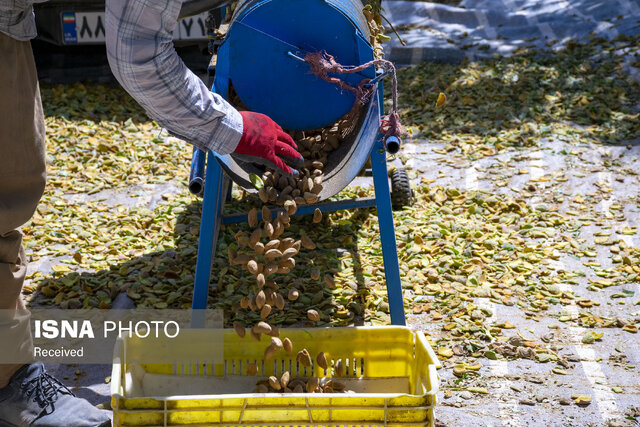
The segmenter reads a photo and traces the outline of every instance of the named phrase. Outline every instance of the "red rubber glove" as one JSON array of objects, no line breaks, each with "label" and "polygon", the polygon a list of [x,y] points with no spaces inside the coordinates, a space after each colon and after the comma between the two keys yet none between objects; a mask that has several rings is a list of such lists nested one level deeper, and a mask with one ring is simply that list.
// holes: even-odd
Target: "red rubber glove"
[{"label": "red rubber glove", "polygon": [[247,163],[257,163],[272,169],[279,169],[283,174],[298,176],[298,171],[289,167],[286,163],[299,168],[303,166],[304,160],[297,150],[297,146],[292,138],[277,124],[270,118],[263,114],[245,111],[239,112],[243,118],[243,134],[237,147],[232,155]]}]

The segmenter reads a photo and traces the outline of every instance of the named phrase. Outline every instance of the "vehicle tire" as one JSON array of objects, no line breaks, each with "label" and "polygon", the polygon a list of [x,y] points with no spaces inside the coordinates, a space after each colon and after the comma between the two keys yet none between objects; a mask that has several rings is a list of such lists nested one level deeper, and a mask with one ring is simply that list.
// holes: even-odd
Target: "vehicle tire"
[{"label": "vehicle tire", "polygon": [[414,193],[411,187],[409,177],[407,172],[405,169],[399,168],[394,171],[391,176],[391,194],[392,206],[394,210],[400,210],[404,207],[413,205]]}]

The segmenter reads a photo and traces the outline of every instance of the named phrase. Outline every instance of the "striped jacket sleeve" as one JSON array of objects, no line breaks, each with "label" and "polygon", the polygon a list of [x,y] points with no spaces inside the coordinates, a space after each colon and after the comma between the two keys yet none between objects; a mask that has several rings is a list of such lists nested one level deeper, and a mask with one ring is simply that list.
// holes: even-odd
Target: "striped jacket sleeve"
[{"label": "striped jacket sleeve", "polygon": [[173,34],[181,4],[181,0],[106,0],[106,41],[109,64],[116,78],[132,97],[145,109],[149,116],[158,122],[172,134],[205,150],[212,150],[221,154],[231,153],[236,147],[242,134],[243,126],[241,115],[219,95],[212,93],[200,79],[188,69],[178,56],[173,46]]}]

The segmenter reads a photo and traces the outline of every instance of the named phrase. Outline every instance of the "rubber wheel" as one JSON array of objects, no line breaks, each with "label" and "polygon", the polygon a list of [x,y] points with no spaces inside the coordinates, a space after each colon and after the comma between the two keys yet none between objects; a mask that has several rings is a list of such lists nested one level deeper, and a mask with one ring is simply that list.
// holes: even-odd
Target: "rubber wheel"
[{"label": "rubber wheel", "polygon": [[409,176],[405,169],[399,168],[394,171],[391,176],[391,194],[392,206],[394,210],[400,210],[404,207],[410,206],[413,204],[414,194],[410,184]]}]

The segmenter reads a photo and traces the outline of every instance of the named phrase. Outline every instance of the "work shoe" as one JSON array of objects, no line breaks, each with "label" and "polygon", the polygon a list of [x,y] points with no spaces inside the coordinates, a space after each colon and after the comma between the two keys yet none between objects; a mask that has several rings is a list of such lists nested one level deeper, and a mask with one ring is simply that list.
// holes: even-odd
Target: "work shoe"
[{"label": "work shoe", "polygon": [[12,377],[8,385],[0,390],[0,427],[111,427],[111,421],[104,411],[98,409],[85,400],[77,397],[65,386],[59,381],[47,373],[41,363],[22,366]]}]

